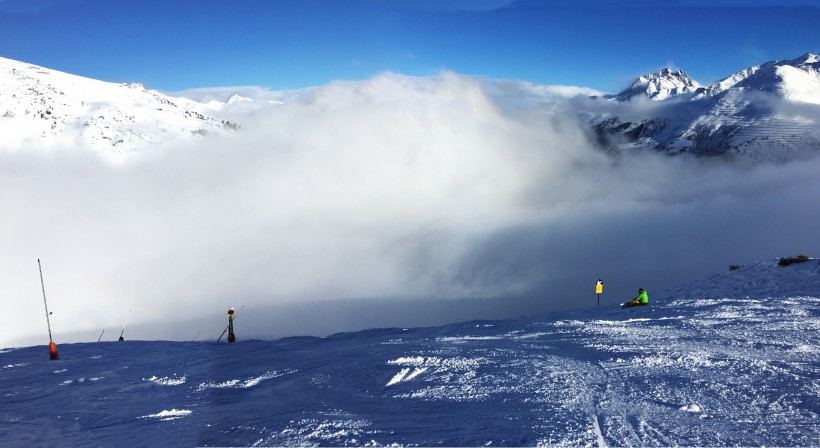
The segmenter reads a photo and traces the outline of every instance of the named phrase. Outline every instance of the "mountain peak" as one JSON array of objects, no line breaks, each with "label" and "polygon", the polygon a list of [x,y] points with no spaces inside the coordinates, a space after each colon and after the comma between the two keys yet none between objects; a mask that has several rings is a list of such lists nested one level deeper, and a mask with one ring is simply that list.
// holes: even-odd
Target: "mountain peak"
[{"label": "mountain peak", "polygon": [[656,72],[644,75],[639,77],[630,87],[619,93],[616,97],[619,101],[629,101],[636,97],[640,97],[644,96],[656,101],[664,100],[671,97],[686,94],[696,94],[705,87],[690,77],[681,69],[664,68]]},{"label": "mountain peak", "polygon": [[791,61],[789,61],[791,65],[807,65],[816,64],[820,63],[820,55],[809,53],[807,53]]},{"label": "mountain peak", "polygon": [[234,94],[230,96],[231,97],[227,100],[226,104],[233,104],[239,102],[252,102],[254,101],[250,98],[236,94]]},{"label": "mountain peak", "polygon": [[663,68],[663,69],[655,73],[647,76],[674,77],[678,78],[681,77],[689,77],[680,69],[674,71],[670,68]]}]

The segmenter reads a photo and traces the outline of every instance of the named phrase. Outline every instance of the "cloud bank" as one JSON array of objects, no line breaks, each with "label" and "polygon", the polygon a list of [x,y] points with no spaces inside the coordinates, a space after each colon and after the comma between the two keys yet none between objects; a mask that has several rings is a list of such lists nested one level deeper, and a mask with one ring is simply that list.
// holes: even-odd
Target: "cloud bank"
[{"label": "cloud bank", "polygon": [[227,307],[246,305],[240,335],[264,338],[389,326],[431,325],[474,318],[499,318],[595,304],[594,280],[605,278],[605,304],[612,306],[642,287],[652,292],[726,269],[728,265],[799,253],[817,254],[820,244],[814,233],[820,199],[819,159],[777,165],[743,166],[642,153],[613,158],[594,146],[577,116],[578,101],[559,91],[488,87],[479,80],[447,73],[425,79],[385,74],[364,82],[338,82],[288,96],[282,103],[238,104],[227,117],[244,125],[238,134],[114,164],[84,149],[0,151],[0,296],[15,316],[0,346],[42,343],[46,333],[36,259],[42,260],[54,331],[62,342],[95,340],[103,328],[115,340],[130,308],[129,338],[166,339],[216,338],[224,326]]}]

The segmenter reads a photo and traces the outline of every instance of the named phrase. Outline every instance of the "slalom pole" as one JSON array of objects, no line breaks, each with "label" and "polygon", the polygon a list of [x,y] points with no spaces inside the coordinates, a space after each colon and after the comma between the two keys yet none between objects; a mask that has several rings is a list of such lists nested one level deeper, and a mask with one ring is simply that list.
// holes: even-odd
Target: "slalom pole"
[{"label": "slalom pole", "polygon": [[103,329],[99,338],[98,337],[98,342],[100,342],[105,330]]},{"label": "slalom pole", "polygon": [[118,341],[124,341],[123,335],[130,316],[132,310],[130,308],[126,320],[124,324],[120,335]]},{"label": "slalom pole", "polygon": [[52,336],[50,325],[49,313],[47,307],[47,303],[45,291],[44,287],[44,283],[41,264],[40,259],[37,259],[40,276],[41,280],[41,284],[44,301],[45,312],[47,321],[48,330],[50,343],[49,344],[50,360],[58,360],[59,357],[56,345],[53,341]]},{"label": "slalom pole", "polygon": [[[216,342],[220,342],[222,338],[229,329],[230,325],[230,321],[229,324],[222,333],[219,337]],[[234,313],[236,314],[243,309],[245,305],[243,305]]]}]

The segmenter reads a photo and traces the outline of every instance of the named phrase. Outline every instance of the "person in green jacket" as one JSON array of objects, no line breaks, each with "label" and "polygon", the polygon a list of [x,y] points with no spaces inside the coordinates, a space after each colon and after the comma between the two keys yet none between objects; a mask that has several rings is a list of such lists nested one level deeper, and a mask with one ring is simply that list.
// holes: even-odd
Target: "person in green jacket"
[{"label": "person in green jacket", "polygon": [[639,288],[638,292],[638,296],[632,300],[623,304],[622,307],[644,306],[648,304],[648,296],[646,292],[643,288]]}]

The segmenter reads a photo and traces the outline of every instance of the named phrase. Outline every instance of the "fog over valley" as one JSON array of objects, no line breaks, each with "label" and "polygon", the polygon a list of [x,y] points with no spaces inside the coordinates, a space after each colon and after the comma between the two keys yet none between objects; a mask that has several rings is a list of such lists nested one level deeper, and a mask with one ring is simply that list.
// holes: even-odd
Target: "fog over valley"
[{"label": "fog over valley", "polygon": [[[341,81],[305,90],[286,92],[256,91],[253,101],[234,101],[210,112],[215,119],[240,125],[239,129],[179,142],[159,150],[144,142],[114,155],[83,141],[22,140],[12,148],[0,145],[0,295],[13,312],[0,347],[42,344],[46,334],[37,258],[41,259],[55,341],[70,342],[115,338],[128,318],[127,339],[215,339],[224,326],[227,308],[245,306],[236,321],[238,338],[270,338],[393,326],[426,326],[479,318],[501,318],[595,305],[594,284],[599,277],[605,280],[604,303],[610,305],[632,297],[640,286],[651,293],[726,270],[728,266],[788,255],[820,253],[815,224],[820,216],[820,159],[812,154],[775,163],[670,155],[648,150],[614,151],[601,147],[588,123],[590,114],[658,107],[648,102],[618,104],[588,97],[588,89],[546,87],[515,81],[489,80],[446,72],[420,79],[387,72],[366,81]],[[810,104],[782,103],[815,124],[819,109]]]}]

